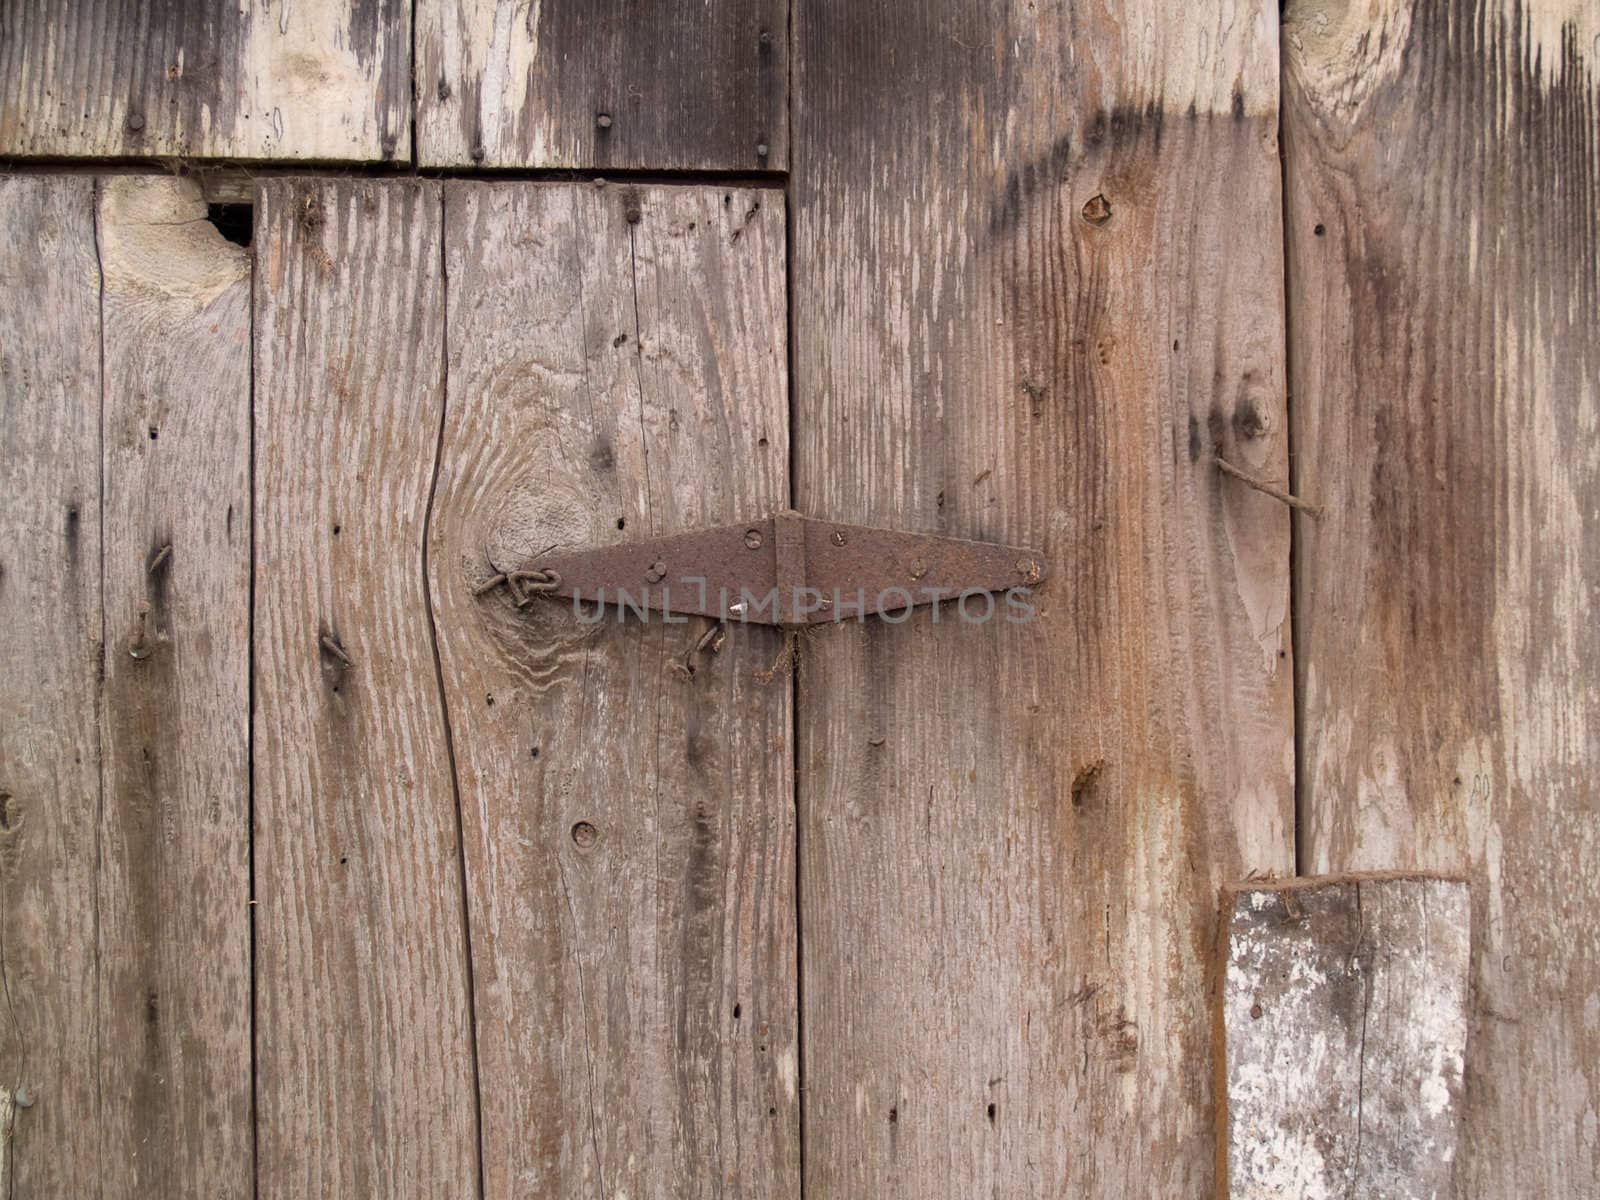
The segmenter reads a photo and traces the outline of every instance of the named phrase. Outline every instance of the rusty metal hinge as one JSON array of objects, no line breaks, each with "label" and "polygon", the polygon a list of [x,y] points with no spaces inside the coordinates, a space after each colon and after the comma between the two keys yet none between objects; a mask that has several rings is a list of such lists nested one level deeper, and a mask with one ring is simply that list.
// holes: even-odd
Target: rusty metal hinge
[{"label": "rusty metal hinge", "polygon": [[482,594],[504,583],[521,607],[537,594],[684,616],[694,615],[768,625],[804,625],[882,615],[898,616],[916,606],[1000,592],[1025,594],[1045,579],[1046,565],[1039,552],[1026,548],[822,521],[785,511],[757,520],[642,541],[538,555],[521,569],[495,575],[477,590]]}]

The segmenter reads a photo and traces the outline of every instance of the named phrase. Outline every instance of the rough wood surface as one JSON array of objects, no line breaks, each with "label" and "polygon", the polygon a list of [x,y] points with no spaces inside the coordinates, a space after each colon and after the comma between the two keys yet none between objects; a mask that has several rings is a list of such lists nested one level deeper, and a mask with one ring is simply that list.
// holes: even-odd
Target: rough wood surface
[{"label": "rough wood surface", "polygon": [[416,8],[418,160],[425,166],[491,166],[754,170],[787,166],[788,0],[719,0],[658,6],[631,0],[588,0],[582,3],[515,3],[510,0],[420,0]]},{"label": "rough wood surface", "polygon": [[1261,478],[1286,476],[1277,102],[1277,5],[1253,2],[1233,11],[1138,4],[1115,19],[1056,4],[1004,3],[932,10],[873,0],[834,0],[796,9],[795,206],[796,506],[810,515],[1042,546],[1054,570],[1031,624],[964,625],[951,610],[818,632],[803,649],[798,706],[807,1197],[1207,1195],[1213,1181],[1212,1030],[1206,991],[1219,885],[1251,869],[1292,869],[1287,515],[1281,503],[1218,471],[1216,455]]},{"label": "rough wood surface", "polygon": [[1470,894],[1464,882],[1422,878],[1357,877],[1245,885],[1224,895],[1220,1000],[1226,1054],[1220,1143],[1227,1183],[1218,1193],[1236,1200],[1326,1199],[1355,1196],[1407,1200],[1443,1200],[1453,1196],[1468,1021]]},{"label": "rough wood surface", "polygon": [[16,0],[0,17],[0,156],[163,156],[290,159],[407,160],[410,154],[410,9],[402,0],[309,0],[299,2],[187,0],[114,4],[93,0]]},{"label": "rough wood surface", "polygon": [[106,1169],[121,1179],[122,1164],[101,1163],[96,1060],[101,1047],[96,1011],[100,767],[97,710],[101,631],[100,580],[100,321],[92,178],[0,178],[0,281],[10,301],[0,305],[0,465],[6,481],[0,510],[0,758],[0,1073],[0,1087],[32,1094],[35,1104],[17,1111],[9,1153],[11,1196],[93,1196]]},{"label": "rough wood surface", "polygon": [[708,621],[583,623],[568,602],[537,601],[519,612],[504,588],[474,597],[474,586],[538,553],[690,530],[780,508],[788,501],[783,194],[756,190],[456,184],[446,190],[450,368],[441,475],[429,545],[430,575],[463,808],[477,1020],[486,1196],[794,1196],[799,1173],[790,685],[786,676],[760,678],[781,647],[774,630],[732,627],[718,650],[690,656]]},{"label": "rough wood surface", "polygon": [[248,753],[250,558],[250,258],[206,221],[206,204],[192,181],[123,175],[102,182],[97,212],[104,277],[103,568],[106,644],[102,728],[104,801],[99,834],[99,1134],[109,1193],[248,1198],[252,1190]]},{"label": "rough wood surface", "polygon": [[1475,4],[1435,1],[1354,7],[1291,3],[1285,33],[1291,355],[1299,490],[1323,504],[1323,517],[1299,525],[1297,595],[1307,869],[1319,872],[1397,867],[1468,875],[1474,883],[1473,1021],[1460,1187],[1469,1196],[1593,1196],[1600,1161],[1600,819],[1593,764],[1600,751],[1600,703],[1593,683],[1600,642],[1591,610],[1600,581],[1600,465],[1594,432],[1600,395],[1600,78],[1600,12],[1591,3]]},{"label": "rough wood surface", "polygon": [[423,570],[423,538],[443,405],[443,316],[440,189],[424,181],[277,181],[261,185],[257,212],[256,351],[255,875],[258,901],[256,973],[260,1196],[467,1196],[476,1190],[477,1145],[468,980],[455,803]]}]

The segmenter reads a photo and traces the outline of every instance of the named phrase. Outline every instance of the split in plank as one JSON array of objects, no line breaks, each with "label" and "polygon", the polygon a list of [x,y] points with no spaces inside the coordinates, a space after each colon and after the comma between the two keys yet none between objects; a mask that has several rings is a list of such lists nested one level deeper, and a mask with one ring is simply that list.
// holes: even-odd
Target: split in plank
[{"label": "split in plank", "polygon": [[1219,1153],[1229,1200],[1355,1197],[1424,1200],[1453,1196],[1467,1035],[1470,898],[1465,882],[1414,877],[1360,876],[1241,885],[1224,893],[1220,998],[1225,1055]]},{"label": "split in plank", "polygon": [[256,429],[255,800],[258,1189],[261,1198],[317,1196],[462,1197],[476,1192],[478,1157],[468,975],[456,808],[424,577],[424,535],[443,407],[443,295],[440,186],[429,182],[343,180],[263,181],[257,204],[255,327]]}]

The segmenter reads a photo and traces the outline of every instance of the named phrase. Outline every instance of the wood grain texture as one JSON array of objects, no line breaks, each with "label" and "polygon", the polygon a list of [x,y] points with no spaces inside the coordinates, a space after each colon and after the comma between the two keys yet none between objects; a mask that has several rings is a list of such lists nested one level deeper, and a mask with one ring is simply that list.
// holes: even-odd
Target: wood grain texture
[{"label": "wood grain texture", "polygon": [[443,298],[440,187],[419,181],[277,181],[261,185],[257,209],[256,380],[255,870],[258,901],[256,973],[260,1196],[467,1196],[476,1190],[477,1145],[468,981],[455,801],[423,572],[423,538],[443,405]]},{"label": "wood grain texture", "polygon": [[1235,1200],[1369,1196],[1403,1200],[1431,1200],[1454,1196],[1468,1019],[1470,893],[1464,881],[1369,876],[1243,885],[1224,894],[1220,1003],[1225,1045],[1225,1118],[1218,1123],[1226,1178],[1219,1194]]},{"label": "wood grain texture", "polygon": [[448,416],[429,556],[441,658],[460,779],[471,918],[487,1196],[784,1196],[798,1193],[798,1080],[790,685],[785,676],[759,678],[782,644],[775,630],[731,627],[721,648],[684,665],[707,620],[583,622],[567,602],[540,600],[519,611],[503,589],[474,597],[474,586],[540,552],[681,532],[783,507],[788,497],[783,194],[741,189],[453,184],[446,191],[450,358]]},{"label": "wood grain texture", "polygon": [[402,0],[311,0],[301,3],[248,0],[226,5],[207,0],[108,3],[96,0],[15,0],[0,16],[0,156],[108,156],[323,160],[406,161],[410,154],[410,9]]},{"label": "wood grain texture", "polygon": [[101,183],[97,223],[104,276],[103,588],[107,644],[102,725],[104,803],[99,832],[99,1132],[107,1193],[247,1198],[252,1190],[248,755],[250,578],[250,257],[210,226],[197,184],[168,177],[120,176]]},{"label": "wood grain texture", "polygon": [[1588,4],[1475,5],[1431,0],[1362,10],[1296,2],[1287,16],[1286,107],[1291,351],[1299,489],[1324,505],[1323,518],[1299,526],[1296,584],[1304,740],[1305,847],[1311,871],[1399,868],[1465,874],[1473,881],[1473,1010],[1461,1179],[1463,1196],[1594,1196],[1600,1158],[1600,938],[1600,797],[1593,779],[1600,720],[1593,679],[1600,643],[1590,612],[1600,583],[1600,462],[1593,433],[1600,401],[1600,119],[1596,9]]},{"label": "wood grain texture", "polygon": [[101,786],[97,711],[101,642],[100,567],[100,277],[95,244],[93,179],[0,178],[0,278],[11,301],[0,306],[0,462],[6,481],[0,512],[0,734],[0,1068],[8,1091],[28,1090],[36,1104],[14,1113],[8,1195],[21,1198],[96,1195],[104,1168],[93,1132],[100,1119],[96,1062],[101,1046],[95,1006],[99,901],[96,872]]},{"label": "wood grain texture", "polygon": [[1276,104],[1276,5],[1251,3],[1234,12],[1136,4],[1112,16],[1049,3],[995,3],[940,10],[842,0],[796,10],[795,192],[796,507],[813,516],[1042,546],[1053,570],[1030,624],[963,624],[952,611],[819,632],[803,653],[798,709],[807,1196],[1205,1195],[1212,1186],[1211,1024],[1206,995],[1219,885],[1243,869],[1292,869],[1287,515],[1278,502],[1218,472],[1217,454],[1258,476],[1286,475]]},{"label": "wood grain texture", "polygon": [[788,0],[726,0],[660,5],[633,0],[516,3],[511,0],[420,0],[416,7],[418,158],[423,166],[465,166],[752,170],[787,167]]}]

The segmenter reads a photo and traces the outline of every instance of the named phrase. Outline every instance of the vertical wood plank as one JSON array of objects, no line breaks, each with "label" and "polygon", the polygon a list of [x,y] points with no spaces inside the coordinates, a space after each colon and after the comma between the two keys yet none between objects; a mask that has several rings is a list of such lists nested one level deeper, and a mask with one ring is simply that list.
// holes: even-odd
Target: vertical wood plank
[{"label": "vertical wood plank", "polygon": [[248,737],[250,506],[250,258],[210,226],[197,184],[169,177],[120,176],[102,181],[97,212],[104,285],[103,586],[107,642],[102,729],[104,802],[99,835],[99,1133],[107,1193],[248,1197],[252,1184]]},{"label": "vertical wood plank", "polygon": [[410,154],[410,8],[403,0],[313,0],[307,3],[220,3],[204,0],[111,4],[98,0],[17,0],[6,5],[4,38],[0,40],[0,156],[157,156],[408,161]]},{"label": "vertical wood plank", "polygon": [[902,1195],[1203,1195],[1214,1175],[1208,975],[1219,884],[1242,869],[1291,869],[1292,718],[1288,653],[1288,521],[1278,502],[1219,472],[1216,455],[1259,477],[1285,476],[1275,4],[1249,3],[1235,10],[1136,3],[1111,14],[1020,0],[938,10],[839,0],[796,10],[795,200],[796,506],[811,515],[1040,546],[1054,567],[1030,623],[965,624],[953,610],[819,632],[804,650],[798,716],[808,1198]]},{"label": "vertical wood plank", "polygon": [[35,1103],[15,1111],[8,1157],[11,1193],[19,1197],[96,1195],[104,1165],[93,1132],[99,1121],[96,1060],[100,1047],[95,1008],[98,901],[96,867],[101,782],[97,711],[102,626],[100,598],[100,278],[95,241],[92,178],[0,177],[0,277],[13,301],[0,306],[0,458],[7,484],[0,506],[0,715],[0,1070],[13,1097],[25,1090]]},{"label": "vertical wood plank", "polygon": [[781,508],[788,500],[783,199],[779,191],[457,184],[446,190],[450,369],[443,461],[428,559],[461,786],[474,957],[486,1196],[585,1195],[648,1197],[797,1194],[799,1173],[790,686],[783,675],[761,677],[782,644],[772,629],[731,627],[720,649],[685,663],[707,622],[580,621],[568,604],[540,600],[519,611],[504,590],[473,596],[476,584],[541,552],[687,531]]},{"label": "vertical wood plank", "polygon": [[420,0],[416,10],[418,158],[424,166],[562,167],[755,170],[787,167],[788,0],[723,0],[659,6],[628,0],[519,4],[506,0]]},{"label": "vertical wood plank", "polygon": [[1473,1020],[1461,1181],[1465,1196],[1589,1194],[1600,1157],[1600,926],[1600,824],[1592,765],[1600,744],[1600,710],[1592,680],[1600,642],[1590,611],[1600,578],[1594,509],[1600,501],[1600,458],[1593,433],[1600,396],[1600,80],[1600,15],[1590,3],[1421,0],[1346,11],[1296,2],[1286,15],[1286,164],[1294,409],[1299,486],[1325,510],[1299,527],[1297,587],[1308,868],[1320,872],[1398,867],[1468,875],[1474,886]]},{"label": "vertical wood plank", "polygon": [[1223,958],[1219,994],[1225,1045],[1225,1119],[1219,1123],[1226,1178],[1219,1194],[1234,1200],[1277,1200],[1281,1197],[1379,1196],[1396,1200],[1429,1200],[1454,1196],[1468,1018],[1470,894],[1463,881],[1368,876],[1241,886],[1224,894]]},{"label": "vertical wood plank", "polygon": [[279,181],[261,185],[257,210],[256,407],[255,844],[256,848],[259,1194],[263,1197],[320,1195],[465,1196],[476,1190],[477,1148],[466,950],[454,795],[423,573],[423,538],[441,419],[443,310],[440,189],[424,181]]}]

